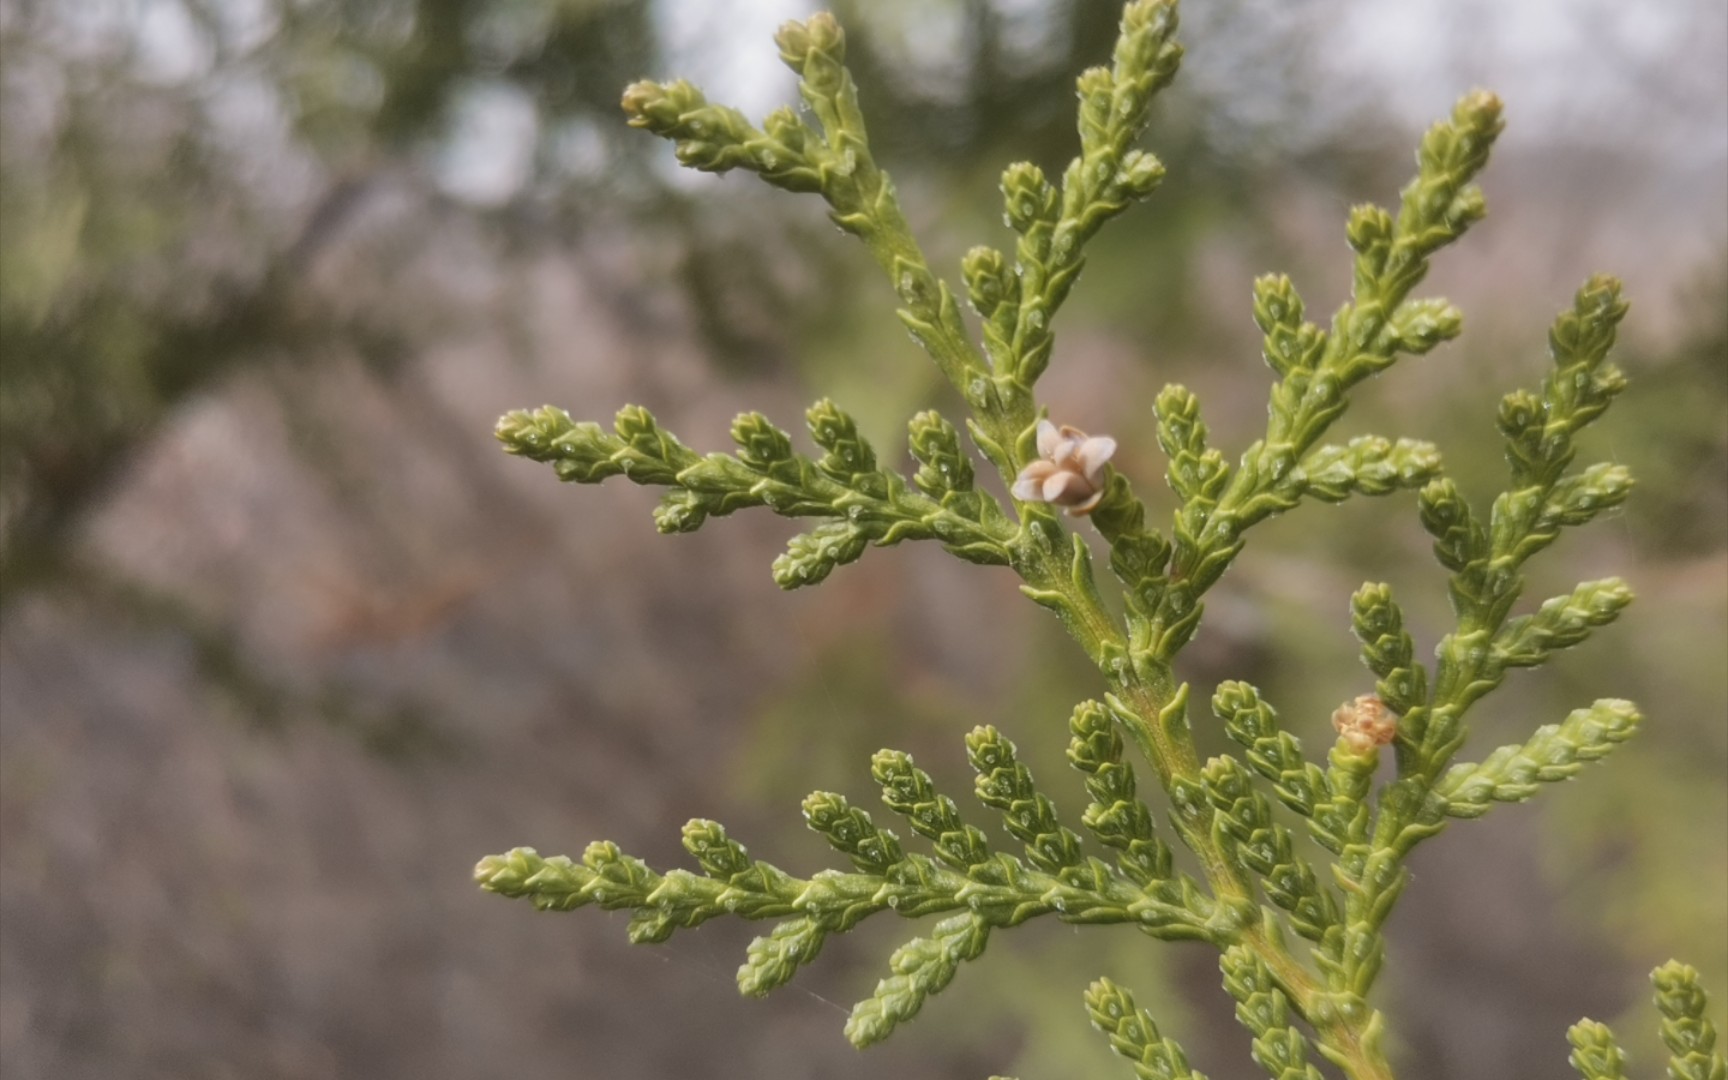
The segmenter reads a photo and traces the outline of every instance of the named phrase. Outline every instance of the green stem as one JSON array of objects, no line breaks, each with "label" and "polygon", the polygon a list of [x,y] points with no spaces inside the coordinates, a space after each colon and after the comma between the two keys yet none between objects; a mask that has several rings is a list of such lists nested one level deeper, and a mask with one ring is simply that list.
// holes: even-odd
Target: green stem
[{"label": "green stem", "polygon": [[[987,380],[985,361],[971,342],[948,290],[937,283],[885,177],[871,164],[857,175],[858,217],[841,223],[859,233],[905,303],[915,336],[968,403],[987,444],[982,447],[1010,486],[1024,463],[1018,452],[1019,439],[1037,419],[1033,398],[1008,372]],[[1363,1006],[1349,1012],[1327,1007],[1328,993],[1311,972],[1255,920],[1254,886],[1205,830],[1187,830],[1187,838],[1221,907],[1245,916],[1232,935],[1261,959],[1289,997],[1292,1005],[1318,1032],[1322,1049],[1353,1080],[1394,1080],[1378,1041],[1381,1015]],[[1169,795],[1179,786],[1201,785],[1199,753],[1185,727],[1157,722],[1178,691],[1168,663],[1150,664],[1145,675],[1129,665],[1105,677],[1130,710],[1129,732]],[[1037,544],[1019,572],[1030,587],[1059,595],[1072,618],[1065,621],[1071,634],[1094,661],[1128,654],[1125,630],[1093,591],[1075,582],[1062,546]],[[1301,443],[1312,443],[1319,433],[1313,433]]]},{"label": "green stem", "polygon": [[[1378,1034],[1384,1022],[1378,1011],[1362,1006],[1350,1010],[1332,1006],[1335,997],[1301,961],[1252,917],[1236,929],[1233,940],[1248,947],[1266,965],[1297,1011],[1317,1032],[1322,1050],[1352,1080],[1395,1080],[1381,1047]],[[1158,664],[1147,679],[1131,668],[1121,674],[1106,676],[1112,688],[1133,713],[1127,724],[1131,737],[1152,766],[1168,795],[1180,784],[1200,785],[1199,755],[1187,730],[1155,721],[1176,697],[1176,686],[1168,665]],[[1031,586],[1060,593],[1078,616],[1067,625],[1077,641],[1095,660],[1127,647],[1123,632],[1095,596],[1075,585],[1061,560],[1050,550],[1022,572]],[[1205,831],[1191,831],[1185,836],[1200,861],[1206,881],[1222,906],[1240,911],[1254,908],[1252,885]]]}]

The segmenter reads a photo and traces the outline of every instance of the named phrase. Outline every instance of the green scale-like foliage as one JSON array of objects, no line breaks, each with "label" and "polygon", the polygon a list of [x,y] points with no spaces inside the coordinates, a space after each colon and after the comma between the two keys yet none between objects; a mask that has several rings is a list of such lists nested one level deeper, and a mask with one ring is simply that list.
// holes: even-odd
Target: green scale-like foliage
[{"label": "green scale-like foliage", "polygon": [[[1660,1035],[1670,1054],[1665,1075],[1671,1080],[1725,1080],[1728,1076],[1728,1060],[1717,1046],[1717,1028],[1707,1017],[1708,1001],[1698,982],[1697,970],[1672,960],[1652,972],[1651,978],[1656,990],[1655,1002],[1662,1017]],[[1584,1019],[1567,1031],[1573,1050],[1568,1060],[1585,1080],[1626,1080],[1626,1057],[1606,1024]]]},{"label": "green scale-like foliage", "polygon": [[[860,1004],[846,1030],[859,1045],[878,1041],[951,981],[960,962],[978,956],[991,931],[1047,915],[1075,924],[1130,923],[1149,935],[1169,939],[1206,939],[1211,907],[1193,880],[1169,873],[1167,851],[1157,877],[1131,862],[1132,874],[1081,852],[1080,837],[1057,822],[1051,801],[1038,792],[1011,742],[985,727],[968,737],[980,801],[1003,812],[1006,829],[1025,843],[1026,859],[993,850],[983,831],[962,821],[957,806],[902,752],[882,751],[871,769],[887,806],[932,846],[932,855],[905,852],[898,838],[840,795],[815,791],[803,803],[806,822],[851,862],[852,871],[824,871],[806,881],[755,860],[716,823],[698,819],[685,826],[684,844],[704,874],[676,870],[661,874],[609,843],[592,843],[579,862],[522,848],[481,861],[475,876],[488,891],[527,898],[544,911],[593,906],[631,911],[630,940],[653,943],[719,916],[781,921],[768,936],[754,941],[737,979],[745,994],[762,995],[789,981],[798,967],[815,958],[828,935],[851,929],[866,917],[890,911],[907,918],[958,912],[898,951],[874,997]],[[1088,828],[1106,844],[1116,834]]]},{"label": "green scale-like foliage", "polygon": [[[884,803],[926,850],[917,850],[838,794],[816,791],[803,802],[804,819],[849,865],[800,879],[752,857],[715,822],[690,821],[683,842],[701,871],[657,870],[601,841],[576,861],[520,848],[479,862],[480,886],[551,911],[591,906],[630,911],[630,940],[653,943],[721,916],[773,924],[748,947],[739,989],[758,996],[786,984],[834,936],[879,913],[934,921],[894,952],[874,993],[854,1008],[845,1035],[860,1046],[884,1040],[986,952],[991,936],[1038,917],[1214,945],[1256,1061],[1276,1080],[1316,1080],[1322,1058],[1353,1080],[1390,1080],[1385,1017],[1373,1003],[1388,919],[1409,880],[1410,851],[1445,827],[1569,778],[1631,736],[1641,720],[1633,704],[1605,698],[1466,765],[1453,761],[1468,739],[1466,713],[1515,667],[1535,667],[1613,621],[1632,596],[1618,579],[1594,580],[1519,615],[1524,563],[1573,528],[1624,502],[1632,481],[1615,463],[1577,464],[1577,435],[1609,406],[1626,381],[1607,358],[1626,307],[1612,278],[1590,278],[1550,331],[1551,368],[1538,388],[1507,393],[1498,416],[1510,466],[1509,485],[1479,513],[1426,442],[1370,436],[1325,442],[1357,384],[1458,335],[1462,315],[1443,299],[1414,296],[1434,256],[1485,214],[1476,179],[1503,124],[1498,98],[1475,91],[1426,133],[1395,212],[1365,203],[1348,214],[1352,291],[1325,326],[1310,320],[1294,282],[1280,274],[1255,280],[1251,306],[1272,376],[1266,433],[1235,456],[1213,444],[1195,393],[1167,385],[1149,408],[1175,509],[1162,532],[1128,478],[1107,464],[1116,442],[1045,424],[1035,387],[1056,353],[1053,320],[1082,272],[1085,245],[1107,221],[1156,190],[1165,166],[1134,144],[1148,125],[1151,100],[1179,68],[1176,0],[1128,2],[1111,63],[1078,76],[1080,153],[1056,180],[1031,163],[1009,165],[1000,180],[1010,247],[974,246],[960,262],[960,289],[979,321],[976,335],[913,237],[892,182],[873,159],[839,24],[827,14],[784,26],[776,39],[811,119],[783,107],[758,126],[684,82],[633,84],[623,98],[630,124],[671,141],[682,164],[707,171],[745,170],[782,189],[821,196],[838,226],[863,242],[887,276],[903,322],[965,401],[969,442],[1016,496],[1011,511],[979,487],[959,426],[928,410],[909,420],[910,479],[886,464],[843,410],[822,400],[806,416],[814,457],[759,413],[736,418],[733,453],[698,454],[637,405],[621,409],[611,432],[552,407],[507,414],[496,432],[509,452],[551,465],[560,479],[588,484],[616,477],[668,489],[655,516],[661,532],[684,533],[744,508],[819,521],[772,564],[782,588],[815,584],[871,547],[931,539],[967,562],[1006,568],[1030,599],[1056,613],[1106,684],[1070,715],[1068,757],[1085,798],[1077,819],[1058,810],[1066,795],[1039,786],[1007,736],[982,726],[965,737],[976,797],[1019,850],[1003,849],[902,752],[881,750],[871,764]],[[1199,759],[1176,659],[1200,626],[1206,594],[1241,553],[1253,526],[1303,504],[1414,491],[1457,617],[1430,663],[1420,657],[1389,586],[1367,582],[1349,600],[1350,621],[1375,688],[1338,711],[1339,738],[1320,755],[1307,751],[1253,686],[1230,680],[1216,688],[1210,709],[1240,754]],[[1091,1020],[1142,1080],[1201,1078],[1182,1050],[1117,984],[1100,979],[1083,996]],[[1655,978],[1676,1080],[1724,1080],[1722,1059],[1692,970],[1669,964]],[[1625,1059],[1604,1026],[1587,1021],[1571,1029],[1572,1062],[1586,1078],[1621,1078]],[[1123,589],[1120,612],[1098,590],[1091,545],[1056,513],[1060,504],[1093,524]],[[1198,874],[1176,869],[1169,836],[1191,849]],[[1376,790],[1383,744],[1391,744],[1396,771]]]},{"label": "green scale-like foliage", "polygon": [[589,484],[620,475],[640,484],[672,488],[655,512],[656,525],[665,533],[693,532],[710,517],[724,516],[746,507],[765,506],[787,517],[815,517],[832,519],[793,540],[773,568],[775,580],[785,589],[821,582],[838,566],[855,561],[869,544],[888,546],[910,539],[937,539],[961,558],[984,564],[1006,564],[1013,529],[995,499],[973,489],[971,473],[952,464],[961,458],[955,429],[930,412],[912,422],[912,451],[925,466],[916,477],[916,492],[899,475],[877,467],[875,451],[858,433],[853,419],[825,400],[807,411],[809,433],[826,454],[815,461],[794,451],[789,436],[759,414],[741,414],[731,428],[738,453],[698,455],[661,428],[646,409],[632,405],[619,412],[611,435],[592,422],[575,422],[562,410],[550,406],[507,414],[498,425],[497,436],[510,453],[551,464],[562,480]]}]

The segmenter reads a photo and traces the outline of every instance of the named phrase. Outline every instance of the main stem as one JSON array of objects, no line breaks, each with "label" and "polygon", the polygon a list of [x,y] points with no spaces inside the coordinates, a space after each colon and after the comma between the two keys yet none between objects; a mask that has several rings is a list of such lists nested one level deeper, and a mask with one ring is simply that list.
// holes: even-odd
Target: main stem
[{"label": "main stem", "polygon": [[[1257,919],[1250,918],[1238,929],[1236,941],[1246,946],[1264,963],[1300,1015],[1313,1026],[1328,1057],[1335,1061],[1351,1080],[1395,1080],[1389,1063],[1369,1032],[1380,1019],[1377,1011],[1367,1007],[1345,1016],[1328,1004],[1329,992],[1297,957],[1267,933]],[[1192,738],[1154,722],[1175,695],[1175,681],[1167,666],[1159,665],[1154,681],[1143,680],[1131,667],[1125,674],[1106,676],[1116,694],[1133,710],[1129,731],[1168,794],[1177,780],[1200,784],[1200,764]],[[1027,576],[1035,586],[1060,591],[1081,615],[1072,628],[1079,643],[1096,659],[1110,646],[1125,647],[1125,638],[1109,613],[1092,597],[1076,587],[1054,554],[1045,553]],[[1205,877],[1215,896],[1228,907],[1255,909],[1253,887],[1207,833],[1194,831],[1185,837],[1200,860]]]},{"label": "main stem", "polygon": [[[1017,442],[1036,420],[1036,407],[1028,389],[1012,378],[994,372],[967,336],[937,307],[915,303],[915,296],[931,297],[933,289],[906,290],[897,276],[910,271],[932,285],[935,279],[883,175],[871,168],[861,178],[872,227],[861,236],[918,318],[935,331],[920,340],[939,367],[972,406],[976,422],[1001,453],[989,455],[1010,487],[1023,463],[1016,458]],[[1284,945],[1267,934],[1258,919],[1253,885],[1204,830],[1185,837],[1199,858],[1209,887],[1225,907],[1248,915],[1234,931],[1236,941],[1246,946],[1263,962],[1297,1011],[1318,1033],[1323,1051],[1353,1080],[1395,1080],[1390,1066],[1370,1031],[1382,1021],[1376,1009],[1361,1008],[1348,1012],[1331,1007],[1329,990]],[[1176,782],[1201,783],[1200,761],[1191,736],[1155,722],[1176,693],[1176,681],[1167,664],[1157,664],[1149,681],[1131,667],[1115,675],[1106,667],[1106,680],[1133,712],[1128,729],[1168,795]],[[1069,630],[1095,662],[1111,651],[1122,656],[1128,644],[1121,626],[1094,594],[1075,586],[1059,546],[1034,546],[1035,553],[1021,573],[1030,586],[1060,593],[1075,616]],[[971,381],[990,377],[996,399],[987,406],[973,400]]]}]

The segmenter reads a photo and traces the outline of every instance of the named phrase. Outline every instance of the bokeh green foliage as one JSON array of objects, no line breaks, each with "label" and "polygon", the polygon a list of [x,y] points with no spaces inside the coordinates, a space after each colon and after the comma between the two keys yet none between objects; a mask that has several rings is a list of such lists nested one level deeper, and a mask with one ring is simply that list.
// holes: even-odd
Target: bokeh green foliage
[{"label": "bokeh green foliage", "polygon": [[[446,149],[463,102],[479,88],[514,92],[531,106],[542,135],[522,200],[598,187],[651,204],[660,185],[645,182],[641,155],[592,120],[613,109],[614,86],[654,53],[649,9],[642,5],[404,0],[358,4],[275,2],[237,7],[209,0],[159,6],[156,38],[113,10],[31,4],[9,10],[0,40],[7,71],[0,163],[0,217],[8,240],[0,252],[0,490],[0,583],[6,590],[64,574],[70,539],[90,509],[178,408],[242,369],[303,367],[355,352],[385,370],[425,343],[406,319],[378,306],[354,308],[312,282],[324,254],[346,236],[369,196],[396,186],[411,199],[436,203],[436,190],[414,174]],[[555,153],[561,131],[601,132],[608,168],[574,175]]]}]

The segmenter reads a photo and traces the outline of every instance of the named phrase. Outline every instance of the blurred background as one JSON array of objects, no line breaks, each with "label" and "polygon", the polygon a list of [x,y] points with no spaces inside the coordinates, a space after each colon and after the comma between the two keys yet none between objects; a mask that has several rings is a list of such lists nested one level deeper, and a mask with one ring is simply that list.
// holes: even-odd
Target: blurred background
[{"label": "blurred background", "polygon": [[[697,449],[722,449],[733,413],[759,407],[795,431],[808,401],[831,395],[898,461],[912,411],[958,405],[891,316],[892,297],[862,249],[827,224],[819,201],[674,169],[668,146],[625,127],[616,99],[633,78],[687,76],[755,116],[796,94],[769,37],[801,0],[0,0],[0,1073],[28,1078],[1061,1077],[1125,1075],[1086,1024],[1078,993],[1099,973],[1129,984],[1212,1077],[1255,1077],[1209,951],[1036,922],[1004,936],[888,1045],[857,1054],[839,1029],[914,926],[874,919],[769,1001],[739,999],[731,976],[755,927],[713,924],[658,948],[629,948],[622,914],[542,915],[475,890],[472,862],[520,843],[571,854],[603,836],[663,867],[684,864],[677,827],[692,815],[723,819],[756,854],[803,875],[833,862],[796,810],[814,787],[874,805],[867,756],[882,745],[909,749],[956,796],[970,787],[960,736],[987,721],[1015,738],[1070,815],[1083,796],[1060,762],[1069,707],[1098,689],[1093,672],[1009,578],[916,546],[871,552],[815,591],[779,593],[767,571],[794,525],[756,513],[672,539],[653,535],[653,493],[620,484],[577,490],[497,451],[489,429],[502,410],[551,402],[593,419],[641,402]],[[1564,1028],[1582,1015],[1615,1022],[1647,1069],[1658,1065],[1645,973],[1672,954],[1700,966],[1719,1009],[1728,991],[1728,17],[1715,2],[1211,0],[1184,13],[1188,58],[1146,141],[1170,167],[1164,190],[1104,233],[1063,319],[1044,394],[1057,417],[1122,441],[1118,463],[1167,515],[1149,403],[1169,380],[1199,391],[1218,444],[1237,453],[1262,425],[1268,379],[1248,310],[1253,275],[1288,269],[1320,318],[1347,294],[1346,208],[1396,197],[1422,129],[1475,84],[1505,96],[1509,126],[1484,182],[1491,216],[1441,259],[1427,286],[1466,310],[1465,337],[1364,387],[1339,430],[1432,438],[1480,507],[1501,488],[1495,402],[1543,374],[1546,325],[1591,272],[1619,273],[1634,304],[1618,354],[1632,389],[1588,438],[1586,454],[1629,463],[1641,485],[1623,513],[1566,538],[1534,566],[1531,603],[1587,577],[1624,574],[1642,598],[1616,627],[1499,693],[1474,715],[1475,755],[1602,695],[1636,698],[1648,724],[1605,768],[1430,842],[1395,921],[1385,993],[1409,1078],[1566,1077]],[[840,5],[877,150],[940,266],[980,240],[1005,245],[994,182],[1009,160],[1059,167],[1074,153],[1072,77],[1107,56],[1119,5],[1101,0],[850,0]],[[1183,669],[1203,702],[1220,678],[1253,680],[1315,750],[1328,744],[1330,709],[1370,687],[1348,632],[1348,596],[1363,579],[1393,582],[1426,652],[1450,625],[1443,586],[1408,495],[1303,511],[1265,525],[1213,600]]]}]

